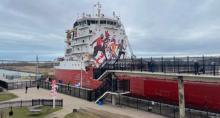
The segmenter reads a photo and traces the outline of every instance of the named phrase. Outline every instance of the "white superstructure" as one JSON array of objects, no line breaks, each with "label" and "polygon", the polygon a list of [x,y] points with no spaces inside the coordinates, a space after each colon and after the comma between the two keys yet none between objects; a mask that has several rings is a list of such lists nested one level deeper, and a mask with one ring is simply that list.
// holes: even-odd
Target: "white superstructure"
[{"label": "white superstructure", "polygon": [[109,59],[113,59],[117,58],[120,50],[119,49],[120,44],[121,46],[122,39],[123,41],[123,49],[126,50],[127,44],[127,37],[123,26],[120,20],[119,16],[116,16],[114,11],[112,17],[106,17],[101,11],[101,6],[99,3],[94,6],[97,7],[97,12],[94,17],[93,15],[83,13],[83,15],[74,22],[73,27],[72,29],[66,31],[67,35],[66,41],[67,45],[65,52],[65,56],[63,60],[64,61],[61,61],[59,66],[55,67],[58,69],[68,69],[77,70],[81,69],[81,62],[82,64],[82,68],[84,68],[89,64],[91,64],[97,67],[106,60]]}]

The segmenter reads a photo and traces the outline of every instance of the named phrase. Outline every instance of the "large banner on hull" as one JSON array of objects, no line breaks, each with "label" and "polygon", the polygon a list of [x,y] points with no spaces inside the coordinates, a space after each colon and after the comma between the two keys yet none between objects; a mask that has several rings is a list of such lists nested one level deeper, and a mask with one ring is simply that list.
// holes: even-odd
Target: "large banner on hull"
[{"label": "large banner on hull", "polygon": [[89,45],[93,47],[93,52],[91,61],[93,61],[95,66],[98,67],[107,60],[116,59],[116,60],[120,58],[123,56],[122,58],[126,57],[125,56],[126,49],[127,45],[127,41],[124,39],[120,39],[115,36],[117,35],[109,35],[111,34],[107,31],[105,31],[104,34],[102,33]]}]

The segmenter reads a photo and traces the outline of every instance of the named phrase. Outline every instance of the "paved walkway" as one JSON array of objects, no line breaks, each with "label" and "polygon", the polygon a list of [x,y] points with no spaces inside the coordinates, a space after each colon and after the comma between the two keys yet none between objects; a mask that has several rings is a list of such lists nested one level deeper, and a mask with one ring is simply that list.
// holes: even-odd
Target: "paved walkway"
[{"label": "paved walkway", "polygon": [[[62,110],[60,110],[49,115],[48,118],[53,118],[55,117],[62,118],[67,114],[72,112],[73,108],[79,109],[80,108],[85,108],[83,109],[89,108],[93,108],[93,109],[106,111],[112,113],[124,115],[129,116],[133,118],[165,118],[165,117],[155,114],[139,110],[131,108],[125,107],[120,107],[108,105],[105,105],[99,106],[93,102],[89,102],[85,100],[84,100],[74,97],[58,93],[57,99],[63,99],[64,101],[63,105],[64,105]],[[8,91],[15,94],[19,97],[18,98],[12,100],[21,100],[40,99],[52,99],[50,95],[49,96],[49,91],[41,88],[38,91],[37,88],[29,88],[27,94],[25,94],[25,89],[20,89],[12,90]]]}]

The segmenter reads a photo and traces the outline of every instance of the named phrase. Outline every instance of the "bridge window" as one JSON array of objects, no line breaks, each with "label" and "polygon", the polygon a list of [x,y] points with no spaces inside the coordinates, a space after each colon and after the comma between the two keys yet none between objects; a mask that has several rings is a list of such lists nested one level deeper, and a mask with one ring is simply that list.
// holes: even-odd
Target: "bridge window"
[{"label": "bridge window", "polygon": [[107,24],[112,25],[113,25],[113,21],[107,21]]},{"label": "bridge window", "polygon": [[110,25],[113,25],[113,22],[110,22]]},{"label": "bridge window", "polygon": [[102,20],[101,19],[100,24],[106,24],[106,20]]},{"label": "bridge window", "polygon": [[91,20],[87,20],[87,25],[90,25],[91,24]]},{"label": "bridge window", "polygon": [[87,25],[96,24],[99,22],[96,20],[87,20]]},{"label": "bridge window", "polygon": [[86,20],[84,20],[83,22],[82,20],[82,25],[85,25],[86,24]]},{"label": "bridge window", "polygon": [[107,21],[107,24],[110,24],[110,21]]},{"label": "bridge window", "polygon": [[79,22],[78,25],[83,26],[86,24],[86,20]]},{"label": "bridge window", "polygon": [[75,27],[79,25],[78,22],[75,22],[74,24],[74,28]]},{"label": "bridge window", "polygon": [[71,53],[72,49],[67,49],[66,52],[67,54]]},{"label": "bridge window", "polygon": [[91,20],[91,24],[97,24],[97,21],[95,20]]}]

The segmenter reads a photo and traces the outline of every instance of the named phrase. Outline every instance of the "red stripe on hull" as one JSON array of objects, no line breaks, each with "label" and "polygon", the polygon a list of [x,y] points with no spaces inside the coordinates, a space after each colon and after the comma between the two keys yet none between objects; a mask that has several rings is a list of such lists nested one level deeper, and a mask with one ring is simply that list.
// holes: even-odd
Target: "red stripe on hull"
[{"label": "red stripe on hull", "polygon": [[[62,80],[63,83],[68,84],[69,82],[73,85],[77,85],[76,84],[80,83],[81,79],[81,70],[69,70],[59,69],[55,69],[55,78],[58,80]],[[84,88],[95,89],[101,84],[101,82],[94,79],[93,78],[93,71],[91,70],[84,72],[83,70],[82,75],[82,85]]]},{"label": "red stripe on hull", "polygon": [[[174,104],[178,104],[178,85],[176,80],[171,80],[146,77],[138,77],[120,76],[122,77],[118,77],[118,79],[125,79],[130,80],[130,90],[133,96],[140,96],[148,99],[161,101],[164,102]],[[220,83],[197,82],[190,81],[184,81],[184,85],[185,99],[186,106],[190,106],[196,108],[206,110],[210,110],[214,112],[220,112]]]}]

